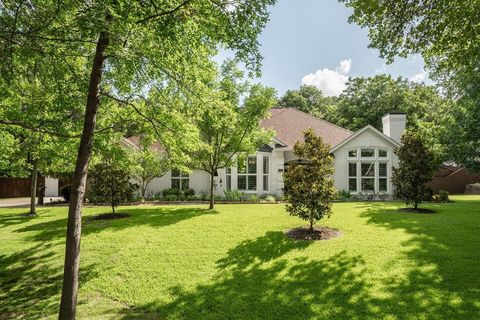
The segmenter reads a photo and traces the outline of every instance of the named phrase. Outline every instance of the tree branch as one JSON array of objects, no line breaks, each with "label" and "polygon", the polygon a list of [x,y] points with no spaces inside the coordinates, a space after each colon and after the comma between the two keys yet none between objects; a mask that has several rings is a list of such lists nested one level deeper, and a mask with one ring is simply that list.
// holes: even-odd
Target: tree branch
[{"label": "tree branch", "polygon": [[183,2],[175,8],[152,15],[136,21],[136,23],[144,23],[154,19],[156,19],[163,16],[175,13],[183,7],[187,5],[194,0],[186,0]]}]

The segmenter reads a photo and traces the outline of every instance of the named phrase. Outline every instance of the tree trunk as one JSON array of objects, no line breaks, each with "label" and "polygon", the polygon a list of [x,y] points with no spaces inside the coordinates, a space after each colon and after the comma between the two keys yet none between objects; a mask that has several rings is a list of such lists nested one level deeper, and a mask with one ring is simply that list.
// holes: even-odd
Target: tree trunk
[{"label": "tree trunk", "polygon": [[214,177],[215,179],[214,172],[216,172],[212,170],[212,171],[210,174],[210,195],[209,206],[209,210],[215,209],[214,208]]},{"label": "tree trunk", "polygon": [[312,220],[310,220],[310,226],[309,230],[312,231],[313,231],[313,227],[314,221]]},{"label": "tree trunk", "polygon": [[78,287],[78,277],[80,258],[81,218],[81,211],[84,198],[87,173],[88,166],[92,151],[94,135],[96,123],[96,117],[99,105],[99,92],[105,58],[105,52],[109,42],[109,35],[106,31],[102,31],[98,39],[90,77],[84,122],[82,135],[78,152],[75,171],[72,184],[72,190],[68,214],[64,271],[62,293],[58,319],[63,320],[74,320],[76,317],[76,311]]},{"label": "tree trunk", "polygon": [[38,170],[37,165],[38,163],[37,159],[33,159],[32,164],[33,164],[31,180],[30,204],[30,211],[28,215],[36,215],[36,206],[37,188],[38,174]]}]

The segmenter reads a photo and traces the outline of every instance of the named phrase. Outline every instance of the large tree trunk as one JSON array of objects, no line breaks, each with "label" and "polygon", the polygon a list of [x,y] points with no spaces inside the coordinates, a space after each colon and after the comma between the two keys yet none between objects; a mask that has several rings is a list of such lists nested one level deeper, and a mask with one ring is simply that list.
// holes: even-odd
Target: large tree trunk
[{"label": "large tree trunk", "polygon": [[37,159],[33,159],[32,164],[33,165],[32,169],[31,182],[30,203],[30,211],[28,215],[36,215],[36,202],[37,190],[38,174],[38,170],[37,166],[38,162]]},{"label": "large tree trunk", "polygon": [[214,207],[214,176],[215,178],[213,170],[210,174],[210,193],[209,206],[209,210],[212,210]]},{"label": "large tree trunk", "polygon": [[67,228],[63,284],[61,302],[58,319],[65,320],[71,320],[76,318],[76,308],[77,300],[80,253],[81,223],[81,212],[85,189],[87,170],[92,150],[96,121],[96,117],[99,104],[99,92],[105,58],[105,52],[109,42],[109,34],[105,31],[100,33],[97,43],[91,73],[82,135],[77,158],[75,171],[72,184],[72,192],[69,206]]}]

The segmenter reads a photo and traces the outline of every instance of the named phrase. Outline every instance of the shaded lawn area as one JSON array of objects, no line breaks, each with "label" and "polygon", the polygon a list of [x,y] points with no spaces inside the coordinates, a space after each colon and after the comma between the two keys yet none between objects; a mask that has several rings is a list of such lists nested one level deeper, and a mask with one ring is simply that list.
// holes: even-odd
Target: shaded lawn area
[{"label": "shaded lawn area", "polygon": [[[82,246],[81,282],[78,312],[79,319],[433,319],[480,319],[480,196],[458,196],[455,203],[424,205],[439,212],[431,215],[398,212],[399,203],[335,203],[333,217],[319,224],[340,229],[344,235],[328,241],[302,242],[287,239],[282,232],[305,223],[287,215],[282,204],[253,205],[218,205],[215,212],[205,210],[203,206],[121,207],[118,211],[133,214],[129,218],[110,221],[91,221],[84,219]],[[39,217],[27,218],[19,215],[27,209],[0,209],[0,319],[55,319],[59,301],[67,208],[40,208]],[[85,208],[85,217],[109,211],[107,207]]]}]

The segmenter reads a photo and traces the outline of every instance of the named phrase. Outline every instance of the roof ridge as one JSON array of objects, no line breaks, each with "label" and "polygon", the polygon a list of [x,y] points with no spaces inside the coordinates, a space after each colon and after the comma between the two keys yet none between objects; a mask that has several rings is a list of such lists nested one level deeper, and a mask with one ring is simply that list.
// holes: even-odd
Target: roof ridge
[{"label": "roof ridge", "polygon": [[328,124],[334,126],[347,132],[353,134],[354,132],[350,130],[339,126],[335,124],[320,118],[312,115],[308,113],[297,109],[292,107],[285,108],[287,109],[291,109],[295,111],[305,115],[316,120],[318,120],[320,121]]}]

